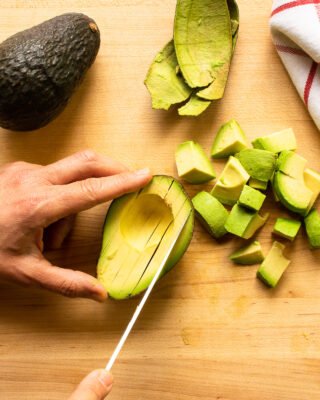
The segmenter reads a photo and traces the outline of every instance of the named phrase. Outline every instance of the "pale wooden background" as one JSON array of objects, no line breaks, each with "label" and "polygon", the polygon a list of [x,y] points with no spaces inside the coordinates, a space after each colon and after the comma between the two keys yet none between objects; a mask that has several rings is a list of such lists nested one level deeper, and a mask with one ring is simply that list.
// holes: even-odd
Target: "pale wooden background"
[{"label": "pale wooden background", "polygon": [[[227,256],[240,242],[226,239],[219,246],[197,225],[192,243],[182,262],[158,285],[114,368],[115,384],[110,400],[196,400],[316,400],[320,394],[320,339],[319,335],[320,285],[319,252],[310,252],[302,234],[289,249],[287,254],[294,260],[277,290],[266,289],[255,277],[256,267],[235,267],[228,261]],[[174,150],[177,144],[186,139],[196,139],[209,151],[214,134],[221,123],[232,117],[238,120],[250,138],[292,126],[297,134],[301,154],[309,159],[312,166],[319,169],[320,136],[293,87],[272,45],[268,28],[271,0],[239,0],[241,15],[240,34],[225,98],[196,120],[178,118],[176,113],[151,110],[150,98],[142,82],[154,54],[171,38],[175,0],[65,0],[61,1],[29,0],[1,1],[0,22],[0,41],[20,30],[67,11],[81,11],[94,18],[101,29],[102,44],[97,60],[82,86],[65,111],[56,121],[40,131],[31,133],[10,133],[0,130],[0,163],[21,159],[39,163],[47,163],[86,147],[111,155],[134,167],[150,166],[155,173],[177,174],[174,167]],[[20,289],[10,285],[0,285],[0,398],[8,400],[66,400],[74,385],[90,370],[104,366],[135,307],[137,300],[117,303],[110,301],[102,305],[86,300],[71,300],[37,290]],[[82,269],[94,273],[100,244],[101,228],[106,205],[82,214],[72,236],[61,252],[52,253],[48,256],[60,265]],[[272,225],[281,208],[273,206],[273,216],[259,236],[265,251],[270,247]],[[198,189],[188,186],[191,195]]]}]

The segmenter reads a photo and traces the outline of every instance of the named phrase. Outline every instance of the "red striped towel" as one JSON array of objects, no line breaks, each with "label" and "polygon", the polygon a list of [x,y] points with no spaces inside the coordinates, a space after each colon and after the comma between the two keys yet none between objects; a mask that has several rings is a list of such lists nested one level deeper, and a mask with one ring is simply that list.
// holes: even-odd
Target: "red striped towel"
[{"label": "red striped towel", "polygon": [[298,0],[294,1],[282,0],[274,0],[272,10],[270,24],[273,40],[280,57],[288,72],[300,96],[304,102],[319,130],[320,128],[320,70],[318,66],[320,59],[320,0]]}]

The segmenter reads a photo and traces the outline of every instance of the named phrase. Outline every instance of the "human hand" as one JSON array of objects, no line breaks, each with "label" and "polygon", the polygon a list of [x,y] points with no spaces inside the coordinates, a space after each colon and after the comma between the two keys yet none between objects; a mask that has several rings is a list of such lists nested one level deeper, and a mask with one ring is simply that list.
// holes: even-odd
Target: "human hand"
[{"label": "human hand", "polygon": [[43,166],[21,162],[17,162],[3,166],[0,170],[0,278],[26,286],[35,285],[71,297],[86,297],[102,301],[107,297],[104,287],[93,277],[83,272],[60,268],[51,264],[42,254],[43,248],[44,229],[48,228],[49,238],[53,247],[58,247],[69,232],[75,214],[128,192],[135,191],[147,184],[151,177],[149,169],[133,172],[129,171],[122,164],[88,150],[63,159],[47,166]]},{"label": "human hand", "polygon": [[113,379],[112,375],[104,370],[95,370],[85,377],[73,393],[69,399],[70,400],[104,400],[106,396],[110,393],[111,389],[112,389]]}]

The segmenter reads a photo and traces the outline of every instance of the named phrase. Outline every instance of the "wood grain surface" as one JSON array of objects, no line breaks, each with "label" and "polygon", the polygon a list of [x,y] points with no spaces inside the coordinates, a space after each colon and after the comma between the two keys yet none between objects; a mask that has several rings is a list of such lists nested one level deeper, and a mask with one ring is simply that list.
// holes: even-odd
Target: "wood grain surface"
[{"label": "wood grain surface", "polygon": [[[303,233],[286,251],[293,262],[276,290],[267,289],[255,277],[257,267],[237,267],[228,262],[228,254],[240,244],[235,238],[216,243],[196,224],[193,241],[183,259],[157,286],[114,368],[115,384],[110,400],[216,400],[315,400],[320,398],[320,284],[319,251],[310,252]],[[298,138],[299,152],[309,160],[312,167],[320,169],[320,135],[305,109],[279,59],[271,42],[268,24],[271,0],[239,0],[241,16],[240,33],[225,97],[197,119],[179,118],[174,110],[166,112],[152,110],[150,98],[143,84],[144,77],[155,54],[171,38],[175,5],[175,0],[7,0],[0,3],[0,41],[16,32],[59,14],[71,11],[84,12],[95,19],[101,29],[102,43],[98,57],[80,89],[61,116],[48,126],[38,131],[29,133],[11,133],[0,129],[0,163],[21,160],[45,164],[87,147],[119,159],[132,167],[150,166],[154,173],[176,174],[174,163],[174,150],[179,143],[188,139],[197,140],[209,151],[215,132],[221,124],[232,117],[237,119],[250,139],[287,127],[293,127]],[[23,289],[7,284],[0,284],[0,398],[4,400],[66,400],[73,388],[88,371],[105,365],[139,300],[99,304],[86,300],[71,300],[38,290]],[[59,265],[84,270],[94,274],[101,238],[101,229],[107,205],[102,205],[80,215],[73,233],[61,251],[49,253],[48,257]],[[271,231],[276,216],[287,213],[270,201],[264,208],[272,212],[272,216],[258,237],[266,253],[271,244]],[[200,187],[186,186],[192,196]],[[215,162],[216,170],[221,172],[222,164]]]}]

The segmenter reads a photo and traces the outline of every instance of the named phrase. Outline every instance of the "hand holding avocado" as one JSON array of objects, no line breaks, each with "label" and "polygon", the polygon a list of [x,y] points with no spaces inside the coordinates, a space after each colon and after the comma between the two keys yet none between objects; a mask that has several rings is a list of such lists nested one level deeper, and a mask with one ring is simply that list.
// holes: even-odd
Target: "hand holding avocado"
[{"label": "hand holding avocado", "polygon": [[106,300],[107,294],[103,286],[93,277],[83,272],[65,269],[53,265],[46,260],[42,252],[44,247],[49,248],[59,248],[72,227],[72,221],[75,214],[123,194],[137,190],[147,184],[151,178],[149,170],[131,171],[121,164],[109,158],[96,154],[90,150],[77,153],[47,166],[18,162],[2,166],[0,173],[0,195],[3,200],[0,212],[0,278],[25,286],[36,286],[71,297],[85,297],[100,301]]}]

